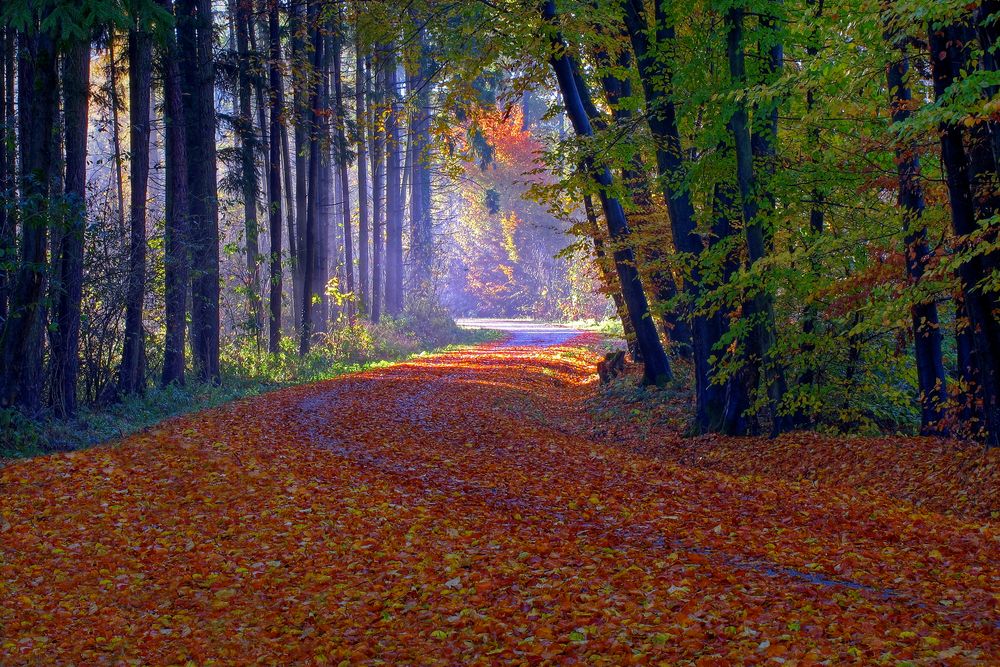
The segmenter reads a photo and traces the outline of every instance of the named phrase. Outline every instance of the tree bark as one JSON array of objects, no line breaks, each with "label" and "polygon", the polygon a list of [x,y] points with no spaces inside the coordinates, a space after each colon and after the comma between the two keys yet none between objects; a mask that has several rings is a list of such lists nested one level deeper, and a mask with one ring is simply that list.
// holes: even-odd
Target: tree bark
[{"label": "tree bark", "polygon": [[[190,195],[188,177],[187,128],[180,71],[180,57],[175,35],[172,29],[166,35],[161,55],[161,64],[164,92],[165,124],[165,153],[166,193],[164,254],[165,288],[165,327],[164,356],[161,385],[185,384],[185,354],[187,294],[190,273],[189,240]],[[161,7],[173,14],[173,0],[158,0]]]},{"label": "tree bark", "polygon": [[402,140],[400,132],[401,102],[399,98],[395,44],[390,44],[386,49],[384,62],[385,74],[385,92],[388,109],[386,120],[386,223],[385,280],[385,310],[387,314],[397,318],[402,312],[403,308],[402,242],[403,212],[402,170],[401,165]]},{"label": "tree bark", "polygon": [[418,74],[413,82],[415,106],[410,130],[412,145],[411,180],[411,233],[410,252],[413,276],[412,285],[417,294],[426,298],[432,293],[433,244],[431,204],[432,200],[430,163],[431,155],[430,125],[431,121],[431,101],[430,97],[432,68],[426,27],[415,21]]},{"label": "tree bark", "polygon": [[[298,326],[299,319],[298,315],[299,301],[295,298],[298,293],[295,289],[297,279],[296,270],[298,253],[295,190],[293,185],[292,162],[290,155],[290,144],[287,124],[284,120],[284,106],[282,106],[282,115],[283,121],[280,129],[282,182],[284,190],[284,205],[286,220],[287,252],[288,264],[291,268],[292,286],[291,312],[294,327]],[[283,88],[283,82],[279,82],[280,87]]]},{"label": "tree bark", "polygon": [[303,289],[305,273],[305,232],[307,213],[307,189],[309,142],[308,93],[311,76],[304,42],[309,31],[302,13],[303,2],[293,2],[289,4],[291,39],[291,52],[294,159],[295,165],[295,232],[293,274],[293,300],[296,305],[295,316],[301,339],[301,325],[303,321],[302,306],[307,289]]},{"label": "tree bark", "polygon": [[607,256],[604,237],[600,230],[596,210],[593,203],[593,198],[589,193],[583,196],[585,213],[588,223],[589,231],[594,245],[595,259],[604,284],[611,294],[617,315],[623,327],[623,332],[628,350],[634,361],[639,360],[635,334],[622,293],[618,277],[611,267],[613,263]]},{"label": "tree bark", "polygon": [[282,127],[283,97],[280,63],[281,56],[278,0],[268,0],[269,70],[269,99],[270,125],[268,196],[270,256],[269,325],[269,351],[276,354],[280,349],[282,314],[282,274],[281,251],[282,246],[281,181],[282,147],[280,139]]},{"label": "tree bark", "polygon": [[360,38],[356,42],[356,80],[355,93],[357,137],[358,221],[358,302],[360,314],[367,316],[370,312],[370,268],[369,261],[370,249],[369,230],[367,145],[366,132],[368,121],[366,106],[366,98],[369,94],[370,88],[368,84],[368,58],[364,55]]},{"label": "tree bark", "polygon": [[[637,345],[644,359],[644,384],[663,384],[672,378],[670,365],[651,318],[642,284],[635,266],[635,259],[628,242],[629,228],[620,202],[609,194],[613,184],[610,170],[596,166],[592,155],[585,158],[585,167],[597,188],[611,241],[614,245],[613,254],[623,294],[636,335]],[[577,135],[583,137],[593,136],[593,130],[587,109],[592,107],[587,89],[578,87],[573,71],[575,66],[566,52],[566,45],[561,34],[555,31],[551,38],[552,45],[550,63],[556,75],[566,111]],[[548,23],[553,23],[556,16],[554,0],[547,0],[542,6],[542,19]]]},{"label": "tree bark", "polygon": [[7,317],[0,333],[0,407],[19,406],[30,414],[38,410],[40,401],[36,391],[24,392],[25,385],[41,386],[41,377],[35,377],[36,370],[29,357],[29,352],[41,350],[42,340],[40,323],[44,307],[41,302],[45,287],[48,239],[49,187],[53,158],[51,141],[57,108],[57,62],[55,42],[51,34],[36,27],[31,34],[20,33],[18,76],[19,139],[22,169],[21,193],[22,197],[20,255]]},{"label": "tree bark", "polygon": [[[633,250],[654,267],[648,273],[653,295],[662,308],[662,326],[673,352],[683,358],[690,358],[692,354],[692,333],[686,317],[680,316],[667,305],[677,296],[677,287],[667,263],[667,259],[660,247],[659,230],[649,230],[646,222],[634,222],[636,236],[646,240],[644,244],[640,241]],[[604,49],[597,49],[595,54],[597,63],[604,71],[600,81],[614,120],[621,128],[627,126],[632,122],[633,114],[623,102],[632,96],[631,81],[615,73],[619,71],[630,72],[632,65],[631,52],[624,48],[614,64]],[[653,199],[646,183],[646,170],[641,157],[637,152],[631,165],[622,168],[622,178],[627,187],[633,194],[633,200],[639,211],[639,218],[651,218],[654,212]]]},{"label": "tree bark", "polygon": [[[818,310],[815,304],[810,303],[804,307],[802,328],[804,341],[802,347],[806,367],[799,379],[799,385],[808,387],[815,383],[815,365],[813,358],[816,337],[820,322]],[[825,224],[825,195],[817,185],[811,191],[812,205],[810,211],[809,239],[811,246],[823,236]],[[818,125],[809,128],[807,134],[809,148],[817,155],[821,152],[820,139],[820,130]],[[810,32],[806,53],[814,61],[819,53],[818,29],[814,27]],[[824,0],[806,0],[811,12],[810,20],[815,21],[821,17],[824,9]],[[815,107],[816,92],[811,85],[806,91],[806,115],[812,114]],[[797,409],[792,418],[796,428],[808,426],[809,419],[802,409]],[[810,267],[815,274],[821,269],[813,259]]]},{"label": "tree bark", "polygon": [[248,317],[249,327],[259,347],[261,341],[263,322],[260,276],[259,228],[257,210],[259,187],[257,175],[257,141],[253,117],[252,86],[250,70],[250,33],[254,24],[250,0],[235,0],[235,25],[238,65],[238,121],[241,155],[241,184],[242,188],[247,269]]},{"label": "tree bark", "polygon": [[118,80],[117,59],[115,55],[115,32],[113,27],[110,31],[108,44],[109,50],[109,67],[108,72],[110,88],[110,96],[112,119],[112,132],[113,154],[116,176],[116,191],[118,207],[117,216],[120,228],[124,231],[125,227],[125,212],[123,182],[123,161],[121,147],[119,112],[121,106],[118,93]]},{"label": "tree bark", "polygon": [[371,145],[372,155],[372,269],[371,318],[373,322],[378,323],[382,314],[383,296],[384,223],[385,185],[385,130],[383,122],[385,95],[384,90],[385,62],[382,56],[384,49],[380,48],[378,57],[375,63],[375,73],[373,83],[373,107],[371,111],[373,134]]},{"label": "tree bark", "polygon": [[339,195],[335,186],[333,152],[333,136],[329,117],[333,110],[331,73],[333,41],[328,33],[332,30],[332,22],[324,27],[324,49],[321,70],[316,72],[320,79],[319,108],[323,111],[318,117],[321,150],[319,182],[314,191],[310,182],[310,198],[315,190],[317,199],[317,214],[315,226],[315,249],[312,271],[311,292],[315,295],[316,303],[312,315],[313,332],[327,332],[331,311],[330,297],[325,290],[332,274],[336,275],[340,265],[340,256],[337,235],[337,206]]},{"label": "tree bark", "polygon": [[[624,0],[624,21],[635,56],[646,101],[646,119],[656,147],[657,170],[662,186],[664,200],[668,211],[675,251],[696,259],[704,249],[704,243],[696,228],[694,208],[688,190],[682,185],[687,177],[675,105],[672,99],[673,77],[666,54],[659,52],[675,40],[675,28],[668,21],[660,0],[655,3],[655,24],[652,31],[645,17],[645,4],[640,0]],[[700,432],[714,432],[720,429],[725,408],[725,391],[714,380],[716,363],[711,360],[722,335],[716,325],[718,319],[696,314],[691,319],[696,392],[695,429]],[[692,303],[697,304],[704,294],[700,272],[696,264],[684,281],[684,289]]]},{"label": "tree bark", "polygon": [[213,37],[212,0],[177,0],[179,53],[183,59],[181,73],[185,96],[190,102],[186,109],[190,207],[189,240],[191,255],[191,343],[197,372],[201,380],[214,383],[220,381],[219,362],[220,327],[219,240],[217,197],[216,155],[215,72],[212,49]]},{"label": "tree bark", "polygon": [[[961,265],[958,270],[972,348],[970,358],[976,364],[963,366],[960,370],[968,386],[979,395],[979,403],[982,407],[977,416],[981,423],[982,439],[990,446],[1000,446],[1000,324],[997,319],[995,298],[983,292],[981,285],[988,279],[993,269],[983,255],[975,255]],[[961,126],[944,121],[940,127],[942,160],[946,169],[953,230],[962,245],[978,228],[969,157],[965,149]],[[963,56],[961,30],[953,25],[930,29],[929,48],[935,96],[940,99],[957,80],[967,65]]]},{"label": "tree bark", "polygon": [[129,93],[131,173],[130,230],[130,258],[126,310],[125,339],[118,384],[119,392],[124,394],[143,393],[145,389],[145,359],[143,317],[143,302],[145,294],[146,250],[146,217],[150,128],[149,124],[152,50],[151,36],[144,30],[133,28],[129,33],[128,44],[129,66]]},{"label": "tree bark", "polygon": [[63,57],[63,79],[65,142],[65,226],[59,252],[60,287],[56,305],[56,327],[52,337],[50,402],[56,415],[63,418],[74,416],[77,408],[77,386],[79,363],[80,311],[82,296],[84,232],[86,223],[86,176],[90,70],[90,41],[75,41],[67,47]]},{"label": "tree bark", "polygon": [[[16,143],[13,96],[15,87],[13,74],[15,31],[4,27],[0,27],[0,200],[7,202],[16,202],[16,164],[13,147]],[[12,274],[7,265],[12,262],[16,254],[16,216],[15,207],[3,203],[0,207],[0,323],[7,318]]]},{"label": "tree bark", "polygon": [[[975,12],[975,25],[980,48],[982,69],[991,72],[997,72],[1000,68],[1000,16],[1000,0],[982,0]],[[985,124],[987,130],[989,143],[993,155],[994,171],[1000,164],[1000,122],[995,117]],[[992,85],[982,92],[988,98],[996,98],[1000,91],[1000,85]]]},{"label": "tree bark", "polygon": [[324,42],[322,32],[316,20],[316,8],[314,3],[309,6],[310,25],[315,24],[313,43],[313,76],[311,86],[308,169],[309,191],[303,242],[304,284],[301,312],[300,341],[299,350],[301,357],[309,353],[313,328],[312,315],[313,294],[311,290],[316,249],[316,228],[318,213],[320,164],[321,158],[319,108],[322,82],[319,73],[323,62]]},{"label": "tree bark", "polygon": [[[921,414],[921,434],[926,435],[947,435],[948,430],[943,420],[947,397],[946,377],[942,354],[942,336],[936,303],[931,299],[914,304],[911,308],[911,315]],[[921,222],[925,205],[923,192],[920,182],[920,161],[914,145],[896,147],[896,159],[899,184],[898,204],[902,212],[903,226],[905,233],[907,275],[911,285],[918,285],[932,256],[927,241],[927,229]],[[910,69],[909,59],[901,48],[899,63],[890,63],[887,72],[887,83],[892,99],[892,119],[894,123],[905,123],[911,115],[909,106],[912,96],[906,78]]]},{"label": "tree bark", "polygon": [[[740,191],[748,258],[750,270],[766,256],[766,233],[757,198],[763,198],[773,210],[767,175],[773,168],[777,127],[777,103],[761,113],[761,126],[767,126],[751,136],[746,102],[738,102],[728,124],[734,141],[737,166],[737,181]],[[773,303],[765,285],[760,285],[743,305],[743,317],[752,323],[742,366],[738,374],[746,380],[748,393],[755,391],[763,374],[772,420],[772,435],[791,429],[790,417],[781,414],[781,405],[786,389],[783,368],[771,357],[775,342]],[[730,8],[726,14],[727,42],[730,74],[735,84],[742,86],[747,84],[743,46],[743,9]],[[754,420],[739,409],[728,409],[724,432],[742,435],[756,431]],[[780,68],[781,46],[772,46],[770,54],[770,70]],[[763,178],[757,172],[754,159],[766,172]]]},{"label": "tree bark", "polygon": [[355,292],[353,239],[349,179],[349,147],[346,137],[346,114],[344,100],[342,69],[343,21],[339,14],[342,8],[338,5],[338,16],[333,41],[333,67],[336,129],[337,163],[341,196],[341,211],[343,227],[344,274],[345,280],[344,291],[353,296],[347,300],[346,309],[349,321],[353,322],[355,307],[353,299]]}]

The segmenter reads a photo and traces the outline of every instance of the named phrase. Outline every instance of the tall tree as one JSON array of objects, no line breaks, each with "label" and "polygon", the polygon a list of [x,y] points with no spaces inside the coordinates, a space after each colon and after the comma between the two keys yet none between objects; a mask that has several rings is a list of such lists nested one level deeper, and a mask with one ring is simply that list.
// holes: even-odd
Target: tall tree
[{"label": "tall tree", "polygon": [[51,404],[58,417],[74,416],[77,408],[77,388],[79,364],[80,312],[82,296],[84,235],[86,224],[87,137],[90,93],[90,46],[89,37],[68,44],[63,57],[63,85],[65,140],[65,225],[59,250],[60,286],[56,307],[55,328],[50,363],[52,371]]},{"label": "tall tree", "polygon": [[294,206],[295,232],[293,249],[293,300],[296,325],[300,327],[303,321],[302,305],[304,301],[305,254],[305,235],[307,212],[307,192],[309,141],[309,84],[312,74],[306,48],[306,43],[310,28],[303,12],[304,2],[291,2],[289,6],[289,28],[291,32],[291,52],[293,136],[294,173],[295,177],[294,194]]},{"label": "tall tree", "polygon": [[[911,315],[921,414],[921,432],[925,435],[946,435],[948,430],[944,421],[947,398],[946,377],[942,354],[942,335],[936,303],[932,299],[922,298],[911,307]],[[933,256],[928,246],[926,227],[922,223],[925,204],[920,178],[920,159],[913,144],[896,147],[896,159],[899,182],[898,204],[901,209],[905,234],[907,274],[911,284],[919,285],[925,273],[927,264]],[[898,124],[906,123],[911,115],[910,107],[912,95],[907,78],[910,72],[909,58],[904,47],[899,49],[899,62],[891,62],[887,69],[887,83],[892,99],[892,121]]]},{"label": "tall tree", "polygon": [[[761,210],[761,200],[772,211],[774,204],[767,177],[773,169],[777,133],[778,107],[776,102],[769,103],[766,108],[758,109],[755,130],[751,131],[745,96],[741,95],[729,119],[729,126],[734,143],[748,260],[748,269],[752,272],[766,256],[766,211]],[[757,389],[759,375],[763,375],[771,413],[773,433],[790,429],[790,418],[782,412],[782,402],[786,388],[783,368],[773,356],[775,341],[773,302],[766,285],[754,285],[750,297],[743,303],[743,315],[752,325],[745,344],[746,350],[737,377],[745,386],[745,391],[739,392],[740,398],[727,405],[726,433],[747,434],[757,429],[747,413],[750,409],[749,394]],[[730,74],[736,87],[747,86],[744,46],[744,9],[732,6],[726,13],[727,47]],[[768,46],[767,70],[773,74],[781,67],[782,55],[780,41]],[[766,172],[763,178],[758,171],[758,165]],[[769,16],[764,22],[774,21]]]},{"label": "tall tree", "polygon": [[[310,110],[308,172],[308,182],[309,194],[304,229],[303,241],[304,286],[302,298],[299,353],[303,356],[309,352],[313,330],[312,311],[314,295],[309,287],[313,284],[313,273],[316,249],[316,229],[319,212],[318,201],[318,191],[321,157],[319,106],[323,79],[317,75],[313,75],[310,88]],[[309,7],[308,24],[313,27],[313,73],[319,73],[324,59],[324,39],[320,25],[317,19],[318,11],[315,3],[311,3]]]},{"label": "tall tree", "polygon": [[19,139],[22,167],[20,221],[20,250],[18,268],[10,298],[7,317],[0,332],[0,408],[16,405],[32,413],[40,407],[37,391],[24,391],[26,386],[40,387],[42,378],[36,375],[37,370],[29,358],[29,351],[42,349],[41,326],[48,246],[50,171],[53,165],[52,140],[58,101],[57,55],[54,37],[43,24],[43,18],[35,11],[29,32],[19,32],[18,81]]},{"label": "tall tree", "polygon": [[126,394],[143,392],[145,388],[145,351],[143,317],[143,304],[146,288],[146,214],[150,128],[149,124],[152,57],[152,40],[147,31],[137,26],[129,31],[128,46],[129,64],[130,162],[131,166],[130,237],[129,243],[130,251],[129,274],[126,305],[125,339],[118,385],[119,391]]},{"label": "tall tree", "polygon": [[244,223],[247,269],[247,292],[249,308],[249,326],[256,340],[260,343],[263,327],[263,321],[260,276],[259,229],[257,211],[259,188],[257,170],[257,138],[253,116],[250,38],[254,24],[251,0],[234,0],[235,28],[237,49],[238,105],[237,127],[240,140],[241,162],[241,185],[243,201]]},{"label": "tall tree", "polygon": [[[350,160],[350,151],[346,136],[346,113],[344,101],[342,57],[343,34],[344,26],[340,3],[338,3],[333,36],[333,73],[335,106],[334,113],[336,125],[336,151],[340,191],[341,211],[343,227],[344,274],[345,278],[344,289],[353,297],[355,292],[353,239],[350,199],[349,172]],[[355,303],[350,298],[347,303],[348,318],[353,320]]]},{"label": "tall tree", "polygon": [[386,131],[386,178],[385,223],[386,246],[385,257],[385,312],[394,317],[399,316],[403,309],[402,235],[403,221],[403,199],[401,155],[403,150],[400,122],[402,115],[402,106],[400,98],[395,44],[389,44],[384,52],[385,100],[387,111],[385,123]]},{"label": "tall tree", "polygon": [[7,319],[12,272],[9,265],[13,263],[16,255],[16,211],[13,203],[16,199],[16,161],[14,156],[15,132],[14,78],[13,74],[16,34],[15,30],[0,26],[0,198],[3,202],[0,206],[0,321]]},{"label": "tall tree", "polygon": [[337,235],[337,205],[340,199],[334,172],[334,144],[330,118],[333,108],[332,77],[332,21],[326,21],[323,30],[323,59],[321,68],[314,73],[320,78],[319,113],[317,117],[320,151],[319,181],[314,190],[310,182],[309,198],[316,197],[317,214],[315,226],[315,244],[310,289],[315,301],[312,317],[313,330],[317,332],[327,332],[331,311],[331,304],[327,289],[331,274],[335,276],[340,268],[340,256]]},{"label": "tall tree", "polygon": [[[655,1],[652,22],[648,21],[645,3],[640,0],[624,0],[623,5],[623,20],[632,47],[644,94],[646,107],[645,117],[654,143],[659,180],[670,221],[674,249],[693,264],[684,277],[684,290],[689,300],[697,305],[705,295],[697,260],[704,250],[704,241],[698,232],[691,194],[685,185],[688,169],[681,139],[674,99],[675,85],[672,61],[676,30],[665,2]],[[716,379],[716,349],[722,337],[718,318],[695,312],[691,319],[696,399],[695,428],[703,433],[722,429],[726,403],[726,387]]]},{"label": "tall tree", "polygon": [[[651,318],[642,283],[635,266],[635,258],[628,242],[629,228],[621,203],[608,192],[614,188],[610,169],[598,165],[591,154],[584,159],[585,168],[597,188],[610,238],[614,245],[613,253],[623,295],[636,336],[637,345],[642,355],[644,366],[644,383],[649,384],[662,384],[673,378],[670,365]],[[575,65],[567,53],[567,47],[561,33],[553,26],[556,16],[554,0],[547,0],[542,7],[542,16],[552,31],[550,36],[551,48],[549,59],[556,76],[567,114],[577,135],[581,137],[593,137],[593,130],[588,109],[593,109],[587,89],[578,85],[579,78],[574,75]]]},{"label": "tall tree", "polygon": [[121,104],[119,96],[119,66],[115,51],[116,33],[115,27],[113,25],[109,31],[108,52],[108,64],[107,73],[111,112],[111,126],[113,157],[115,169],[115,178],[117,201],[116,215],[119,223],[119,228],[124,231],[125,225],[124,185],[123,168],[124,162],[121,145],[119,112],[121,108]]},{"label": "tall tree", "polygon": [[584,208],[594,248],[596,262],[605,286],[611,292],[616,314],[621,323],[628,350],[634,360],[639,360],[635,336],[623,296],[622,297],[619,280],[612,267],[614,261],[609,261],[605,241],[605,236],[599,228],[598,218],[592,195],[584,194]]},{"label": "tall tree", "polygon": [[281,68],[280,21],[278,0],[267,0],[269,51],[269,120],[271,140],[269,144],[268,183],[269,239],[270,244],[269,281],[269,352],[276,353],[280,349],[282,314],[282,272],[281,251],[282,247],[281,186],[282,144],[280,140],[282,129],[282,116],[284,104]]},{"label": "tall tree", "polygon": [[[990,256],[974,255],[960,264],[958,271],[969,336],[972,348],[966,366],[960,369],[970,387],[978,394],[979,416],[984,441],[991,446],[1000,446],[1000,325],[997,314],[996,296],[986,293],[984,288],[996,266],[991,266]],[[946,170],[953,230],[962,246],[979,229],[973,192],[970,159],[965,147],[962,127],[955,121],[945,119],[939,126],[942,160]],[[932,25],[929,32],[929,47],[934,93],[939,101],[947,96],[950,88],[957,83],[966,67],[964,29],[954,25]]]},{"label": "tall tree", "polygon": [[430,136],[431,114],[431,86],[432,64],[426,24],[419,18],[415,18],[416,77],[413,82],[414,107],[410,131],[412,146],[411,185],[411,229],[410,254],[412,261],[413,287],[420,296],[427,296],[431,289],[433,252],[431,197],[431,143]]},{"label": "tall tree", "polygon": [[385,64],[384,47],[378,50],[375,62],[373,81],[373,102],[370,114],[373,134],[371,144],[372,178],[372,271],[371,318],[373,322],[379,322],[384,301],[383,294],[383,286],[385,247],[383,238],[386,194],[385,181],[385,152],[386,138],[384,118],[385,106]]},{"label": "tall tree", "polygon": [[[188,177],[189,169],[186,112],[183,99],[183,88],[180,71],[181,58],[175,33],[172,28],[165,31],[160,50],[160,65],[163,82],[165,117],[165,144],[166,190],[164,254],[165,325],[164,354],[161,382],[163,386],[185,383],[185,351],[188,285],[190,272],[189,241],[190,194]],[[161,7],[170,13],[174,13],[174,0],[158,0]]]},{"label": "tall tree", "polygon": [[[690,327],[685,317],[681,317],[671,306],[677,294],[677,289],[666,254],[665,234],[661,233],[655,218],[654,202],[648,187],[645,165],[637,150],[630,164],[622,169],[622,179],[630,191],[638,214],[634,216],[636,237],[646,240],[645,247],[632,249],[640,256],[640,263],[650,267],[648,274],[654,296],[662,311],[663,327],[674,352],[683,357],[690,357],[692,344]],[[632,67],[631,50],[625,46],[614,61],[603,47],[595,49],[595,60],[601,71],[600,80],[606,100],[611,109],[613,121],[620,127],[627,127],[633,123],[633,116],[628,100],[633,96],[629,74]]]},{"label": "tall tree", "polygon": [[370,249],[369,230],[367,136],[368,120],[366,106],[366,99],[369,93],[369,78],[368,57],[363,53],[361,40],[359,36],[356,41],[356,69],[355,92],[358,197],[358,304],[360,313],[367,316],[370,312],[369,294],[371,280],[369,259]]},{"label": "tall tree", "polygon": [[213,29],[212,0],[176,0],[179,50],[182,57],[181,77],[186,100],[190,100],[185,117],[187,124],[186,132],[190,202],[189,242],[191,255],[191,342],[196,369],[201,380],[219,382],[220,312],[219,236],[217,190],[215,83],[215,67],[213,53]]}]

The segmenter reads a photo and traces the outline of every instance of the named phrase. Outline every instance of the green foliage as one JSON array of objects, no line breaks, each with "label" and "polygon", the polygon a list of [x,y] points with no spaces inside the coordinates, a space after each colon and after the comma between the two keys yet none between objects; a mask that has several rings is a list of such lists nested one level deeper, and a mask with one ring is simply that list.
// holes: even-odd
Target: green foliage
[{"label": "green foliage", "polygon": [[4,459],[13,458],[23,458],[37,455],[43,452],[44,446],[42,431],[38,423],[29,419],[15,408],[0,409],[0,465]]},{"label": "green foliage", "polygon": [[590,319],[572,320],[566,323],[568,327],[599,333],[610,338],[623,339],[624,335],[623,327],[620,319],[608,317],[600,320],[594,319]]},{"label": "green foliage", "polygon": [[25,32],[34,32],[36,28],[42,32],[48,33],[61,42],[66,42],[90,39],[95,31],[109,27],[113,27],[119,30],[127,30],[136,25],[144,26],[152,32],[172,23],[172,17],[153,0],[5,0],[0,9],[0,24]]}]

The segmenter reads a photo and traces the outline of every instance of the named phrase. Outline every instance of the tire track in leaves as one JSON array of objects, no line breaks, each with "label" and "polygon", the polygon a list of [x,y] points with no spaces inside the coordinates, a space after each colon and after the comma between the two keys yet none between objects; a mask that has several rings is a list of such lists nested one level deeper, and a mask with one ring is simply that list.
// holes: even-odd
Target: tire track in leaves
[{"label": "tire track in leaves", "polygon": [[875,664],[991,664],[1000,656],[996,619],[998,546],[994,527],[923,512],[885,498],[775,480],[745,479],[679,466],[581,435],[587,425],[579,404],[593,391],[593,355],[584,348],[569,345],[546,349],[493,346],[432,357],[327,382],[283,390],[169,422],[109,447],[23,462],[0,469],[0,664],[499,664]]}]

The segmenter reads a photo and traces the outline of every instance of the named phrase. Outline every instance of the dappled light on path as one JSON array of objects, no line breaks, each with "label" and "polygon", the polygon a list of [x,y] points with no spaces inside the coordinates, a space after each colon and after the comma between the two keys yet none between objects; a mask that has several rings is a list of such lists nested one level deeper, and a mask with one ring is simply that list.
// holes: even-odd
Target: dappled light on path
[{"label": "dappled light on path", "polygon": [[1000,658],[1000,632],[995,624],[1000,586],[1000,551],[995,524],[947,517],[878,495],[787,481],[731,477],[586,436],[585,399],[596,390],[591,336],[534,330],[507,341],[276,392],[176,420],[111,446],[20,463],[0,470],[0,663],[195,663],[342,664],[619,664],[764,662],[773,657],[795,664],[871,662],[990,663]]}]

